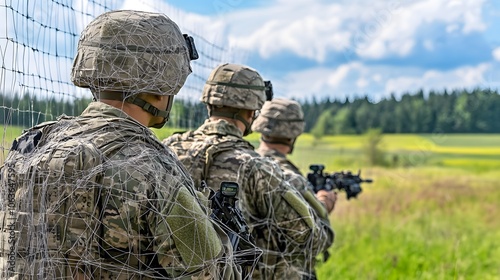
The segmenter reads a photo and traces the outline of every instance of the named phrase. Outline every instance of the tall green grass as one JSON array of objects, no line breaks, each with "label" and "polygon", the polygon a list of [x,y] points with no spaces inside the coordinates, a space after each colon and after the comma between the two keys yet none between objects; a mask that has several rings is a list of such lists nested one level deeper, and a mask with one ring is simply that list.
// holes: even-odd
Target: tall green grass
[{"label": "tall green grass", "polygon": [[[431,166],[448,167],[462,169],[466,172],[486,172],[500,169],[500,135],[438,135],[390,134],[383,136],[381,147],[385,154],[387,166],[396,167],[408,167]],[[362,150],[367,138],[361,135],[337,136],[328,136],[316,141],[312,136],[306,134],[298,138],[294,153],[289,157],[297,162],[302,170],[307,170],[310,162],[323,162],[329,169],[364,167],[368,165]],[[465,144],[460,147],[460,143]]]},{"label": "tall green grass", "polygon": [[448,168],[428,168],[421,167],[409,169],[372,169],[367,171],[373,175],[375,182],[370,186],[365,186],[363,193],[355,201],[348,201],[342,196],[330,218],[336,233],[336,241],[330,249],[331,257],[327,262],[320,265],[318,271],[319,279],[500,279],[500,220],[497,215],[500,211],[500,174],[490,172],[481,175],[466,173]]},{"label": "tall green grass", "polygon": [[175,133],[179,132],[183,132],[187,130],[183,129],[173,128],[167,127],[163,127],[165,128],[157,129],[152,129],[152,130],[159,139],[160,141],[170,136]]}]

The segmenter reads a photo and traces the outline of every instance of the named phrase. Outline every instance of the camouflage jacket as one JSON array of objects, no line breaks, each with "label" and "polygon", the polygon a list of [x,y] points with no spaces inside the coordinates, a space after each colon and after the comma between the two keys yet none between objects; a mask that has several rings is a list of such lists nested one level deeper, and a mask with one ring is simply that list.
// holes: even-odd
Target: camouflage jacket
[{"label": "camouflage jacket", "polygon": [[[207,120],[199,129],[179,134],[175,134],[162,141],[176,153],[193,177],[196,186],[200,186],[201,179],[205,178],[207,185],[214,190],[218,189],[222,181],[238,182],[240,189],[238,196],[239,205],[251,229],[257,245],[265,252],[253,274],[254,279],[302,279],[302,275],[292,267],[288,260],[297,257],[305,259],[304,252],[311,250],[317,251],[319,247],[323,248],[322,240],[323,234],[320,220],[298,192],[285,181],[282,172],[274,162],[258,155],[251,144],[242,138],[242,133],[237,127],[224,120]],[[208,162],[208,171],[204,171]]]},{"label": "camouflage jacket", "polygon": [[[262,156],[271,158],[280,166],[284,173],[286,180],[302,194],[305,199],[316,212],[321,219],[324,234],[323,247],[317,249],[325,250],[332,245],[334,238],[334,232],[330,224],[328,213],[323,204],[318,200],[316,198],[310,187],[308,187],[308,181],[294,164],[287,159],[285,155],[273,149],[265,148],[261,146],[256,151]],[[314,274],[315,257],[322,252],[309,250],[310,255],[306,257],[306,262],[296,261],[293,263],[300,268],[299,269],[308,274]]]},{"label": "camouflage jacket", "polygon": [[132,119],[122,111],[100,102],[92,102],[79,117],[61,117],[55,122],[45,123],[31,128],[15,141],[0,171],[1,176],[0,223],[1,230],[0,249],[0,278],[33,279],[165,279],[233,278],[230,251],[222,242],[226,237],[208,216],[207,202],[203,195],[194,190],[192,179],[171,151],[163,145],[149,129]]}]

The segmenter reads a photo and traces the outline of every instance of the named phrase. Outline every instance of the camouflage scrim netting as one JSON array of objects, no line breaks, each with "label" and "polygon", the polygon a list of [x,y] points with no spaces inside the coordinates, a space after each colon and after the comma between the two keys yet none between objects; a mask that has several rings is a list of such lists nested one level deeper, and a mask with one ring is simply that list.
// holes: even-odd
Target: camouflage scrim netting
[{"label": "camouflage scrim netting", "polygon": [[[80,117],[62,117],[56,121],[36,126],[2,147],[5,153],[0,170],[0,279],[238,279],[231,270],[245,252],[232,253],[227,240],[209,217],[208,200],[196,191],[191,178],[172,151],[159,143],[151,131],[124,117],[122,111],[99,102],[92,102]],[[52,38],[71,42],[63,34],[77,38],[80,30],[66,29],[35,17],[39,14],[30,9],[17,25],[18,20],[6,21],[21,31],[53,30],[53,38],[44,33],[34,37],[29,31],[25,41],[19,39],[13,47],[23,54],[31,50],[41,57],[53,56],[56,66],[65,69],[64,78],[30,70],[45,69],[36,63],[47,59],[26,59],[31,67],[19,67],[14,63],[6,69],[24,79],[8,79],[31,91],[43,90],[49,96],[76,96],[74,84],[80,87],[125,93],[131,95],[141,92],[165,95],[176,95],[190,72],[188,51],[179,28],[162,14],[130,11],[119,11],[102,14],[83,31],[76,58],[71,50],[61,54],[62,47],[49,44],[43,49],[40,42],[31,42],[31,37]],[[272,271],[273,257],[279,257],[278,278],[303,279],[288,263],[293,259],[303,260],[323,246],[319,226],[312,224],[314,215],[311,210],[283,179],[278,167],[270,162],[259,163],[256,154],[255,159],[242,161],[255,178],[249,181],[246,173],[237,173],[234,179],[241,183],[255,181],[265,190],[260,193],[258,187],[246,188],[254,196],[240,201],[268,208],[245,213],[254,217],[263,213],[256,224],[262,228],[260,247],[272,249],[266,253],[270,265],[262,263],[262,270]],[[209,83],[206,103],[218,106],[233,106],[252,110],[260,108],[265,100],[265,88],[261,77],[252,68],[232,68],[227,64]],[[71,23],[66,14],[84,23],[98,12],[111,9],[105,4],[92,2],[88,8],[62,5],[53,1],[37,1],[47,7],[64,6],[66,13],[51,13]],[[232,158],[219,162],[229,168],[243,170]],[[7,7],[8,13],[17,14],[24,12],[17,4]],[[43,88],[54,81],[65,84],[61,89]],[[219,96],[230,95],[231,103],[225,104]],[[232,90],[223,83],[236,84],[237,91]],[[215,165],[217,172],[223,174],[228,170]],[[218,65],[224,61],[216,57],[212,62]],[[40,123],[33,119],[25,128]],[[251,80],[246,83],[239,83],[243,76]],[[62,112],[51,111],[50,115],[59,116]],[[61,63],[62,58],[69,61],[67,66]],[[25,83],[33,78],[35,86]]]},{"label": "camouflage scrim netting", "polygon": [[265,102],[259,115],[254,122],[252,126],[253,131],[262,133],[264,135],[279,138],[290,138],[292,139],[297,137],[303,133],[305,125],[303,112],[299,103],[293,100],[278,98],[276,98],[271,101],[267,101]]},{"label": "camouflage scrim netting", "polygon": [[147,93],[161,95],[174,95],[178,93],[191,71],[188,48],[178,25],[163,14],[134,11],[112,11],[102,15],[87,26],[81,35],[71,75],[74,84],[81,87],[96,88],[100,90],[107,90],[124,92],[130,95],[141,93]]},{"label": "camouflage scrim netting", "polygon": [[249,67],[242,65],[226,63],[215,68],[210,75],[204,87],[200,101],[206,104],[217,106],[224,106],[241,109],[252,110],[259,110],[262,106],[266,99],[265,87],[263,79],[257,71]]},{"label": "camouflage scrim netting", "polygon": [[[24,131],[12,144],[0,170],[0,279],[96,279],[117,280],[143,279],[235,279],[235,259],[227,237],[211,218],[208,200],[195,190],[192,179],[172,151],[160,143],[152,131],[143,126],[119,109],[102,102],[91,102],[79,117],[62,116],[56,121],[42,123]],[[83,31],[71,77],[77,86],[134,94],[139,92],[161,95],[175,95],[190,72],[188,51],[183,35],[177,26],[163,14],[132,11],[114,11],[100,15]]]}]

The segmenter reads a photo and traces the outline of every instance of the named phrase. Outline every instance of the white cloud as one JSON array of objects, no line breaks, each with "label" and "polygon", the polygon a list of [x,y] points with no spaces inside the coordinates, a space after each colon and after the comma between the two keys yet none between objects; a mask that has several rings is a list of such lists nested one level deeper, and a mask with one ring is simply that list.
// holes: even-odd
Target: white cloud
[{"label": "white cloud", "polygon": [[299,56],[323,62],[327,53],[332,50],[339,51],[348,46],[349,32],[343,29],[343,11],[341,6],[336,4],[320,5],[313,0],[308,4],[292,3],[284,5],[282,4],[271,7],[264,10],[254,9],[247,11],[236,12],[225,17],[229,33],[229,45],[250,51],[257,50],[262,57],[266,58],[285,51],[291,52]]},{"label": "white cloud", "polygon": [[[391,7],[389,3],[387,7],[376,12],[380,14],[385,13],[384,20],[380,20],[374,15],[371,20],[366,23],[362,23],[358,30],[358,34],[364,35],[363,40],[359,40],[357,44],[353,44],[357,54],[364,58],[373,59],[378,59],[395,55],[403,57],[411,53],[415,44],[415,37],[420,28],[424,27],[431,24],[444,24],[446,27],[446,31],[451,32],[460,28],[462,33],[466,34],[475,31],[484,31],[486,26],[482,19],[481,9],[484,1],[468,0],[454,1],[450,2],[446,0],[423,0],[419,1],[414,1],[408,4],[401,4],[396,1]],[[370,25],[376,25],[372,32],[364,32],[363,26]]]},{"label": "white cloud", "polygon": [[492,54],[495,60],[499,61],[500,63],[500,47],[497,47],[497,48],[493,50]]},{"label": "white cloud", "polygon": [[428,90],[433,89],[437,90],[459,88],[472,88],[480,85],[484,85],[486,81],[485,77],[487,72],[491,67],[491,65],[484,63],[476,66],[468,66],[455,69],[448,71],[442,71],[430,70],[426,71],[419,76],[402,75],[388,79],[385,88],[385,92],[389,93],[393,92],[397,93],[406,92],[412,92],[418,89],[423,89]]},{"label": "white cloud", "polygon": [[383,74],[379,74],[379,70],[368,67],[357,62],[352,62],[340,66],[336,68],[331,68],[319,67],[290,73],[282,79],[277,78],[276,88],[281,90],[277,91],[278,95],[285,93],[287,97],[300,98],[298,99],[309,98],[313,95],[322,98],[326,96],[339,99],[343,99],[349,96],[363,94],[365,93],[367,87],[374,86],[381,87],[380,83],[384,82]]},{"label": "white cloud", "polygon": [[352,64],[344,64],[339,67],[330,74],[327,77],[327,84],[332,87],[335,87],[340,85],[344,80],[352,69],[354,68]]},{"label": "white cloud", "polygon": [[288,51],[300,56],[322,63],[329,52],[344,52],[348,55],[355,53],[364,58],[379,59],[395,55],[403,57],[409,55],[415,46],[415,36],[419,30],[429,24],[444,25],[447,32],[458,30],[465,34],[476,31],[480,32],[486,30],[486,25],[483,21],[481,10],[485,0],[462,0],[458,1],[438,0],[423,0],[404,2],[398,0],[388,1],[371,1],[365,0],[335,3],[318,0],[309,1],[295,1],[287,2],[277,1],[269,7],[238,11],[221,17],[228,27],[229,45],[251,51],[257,51],[262,57],[266,58],[284,51]]},{"label": "white cloud", "polygon": [[431,40],[425,39],[427,40],[424,40],[423,44],[425,49],[429,51],[433,51],[435,47],[434,44],[435,43]]},{"label": "white cloud", "polygon": [[319,95],[327,89],[332,87],[328,83],[328,79],[323,78],[331,74],[331,69],[318,67],[319,68],[308,69],[301,71],[291,72],[281,79],[276,78],[272,80],[277,96],[284,96],[288,97],[303,98],[315,94]]},{"label": "white cloud", "polygon": [[473,88],[479,86],[489,87],[494,86],[489,79],[489,75],[500,72],[500,67],[485,63],[474,66],[468,66],[446,71],[428,70],[414,68],[379,66],[374,66],[357,63],[349,63],[336,68],[319,67],[291,73],[282,79],[276,78],[276,87],[278,95],[304,99],[309,99],[312,94],[319,98],[328,96],[340,99],[350,96],[364,95],[368,92],[375,101],[388,96],[393,92],[397,96],[407,92],[414,92],[419,89],[430,90],[437,90],[461,88]]},{"label": "white cloud", "polygon": [[356,84],[359,89],[363,89],[367,87],[369,85],[369,81],[362,77],[363,78],[359,78],[356,82]]}]

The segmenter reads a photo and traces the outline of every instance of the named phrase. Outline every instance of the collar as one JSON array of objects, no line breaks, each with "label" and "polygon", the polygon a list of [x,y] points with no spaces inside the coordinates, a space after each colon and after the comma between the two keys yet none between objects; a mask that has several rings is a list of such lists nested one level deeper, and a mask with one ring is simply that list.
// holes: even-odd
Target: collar
[{"label": "collar", "polygon": [[133,129],[145,133],[145,131],[149,134],[154,134],[151,130],[137,121],[132,117],[123,111],[117,108],[99,101],[95,101],[90,103],[80,116],[81,118],[94,119],[106,120],[109,124],[121,122],[119,124],[129,129]]},{"label": "collar", "polygon": [[134,119],[123,111],[117,108],[102,102],[98,101],[92,101],[82,113],[81,116],[84,117],[112,117],[123,118],[132,120],[136,121]]},{"label": "collar", "polygon": [[204,123],[198,130],[207,135],[215,134],[224,135],[228,135],[233,136],[239,138],[243,138],[243,134],[239,128],[235,125],[223,119],[213,120],[207,119]]},{"label": "collar", "polygon": [[285,160],[287,160],[286,155],[283,154],[279,152],[278,151],[267,147],[259,146],[260,147],[256,150],[261,156],[275,158]]}]

